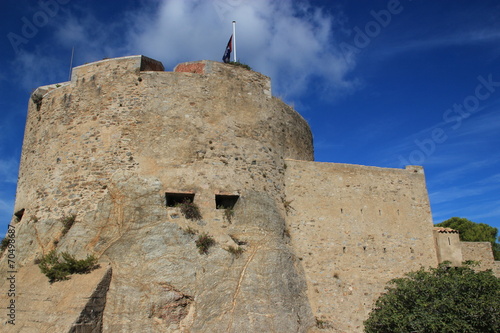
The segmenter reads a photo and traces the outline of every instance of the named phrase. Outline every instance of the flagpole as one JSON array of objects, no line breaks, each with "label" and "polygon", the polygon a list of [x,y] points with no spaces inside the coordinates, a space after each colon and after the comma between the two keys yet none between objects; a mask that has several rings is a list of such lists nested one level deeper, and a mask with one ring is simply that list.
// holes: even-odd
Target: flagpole
[{"label": "flagpole", "polygon": [[236,21],[232,21],[233,33],[233,42],[234,58],[234,62],[237,62],[236,49],[236,31],[235,29]]}]

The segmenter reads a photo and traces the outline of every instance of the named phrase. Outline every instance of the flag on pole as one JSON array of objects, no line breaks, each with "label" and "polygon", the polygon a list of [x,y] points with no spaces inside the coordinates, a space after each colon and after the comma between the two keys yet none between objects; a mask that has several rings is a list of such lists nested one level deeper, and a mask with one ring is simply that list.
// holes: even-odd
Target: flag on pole
[{"label": "flag on pole", "polygon": [[232,34],[227,45],[223,56],[222,59],[224,63],[229,63],[230,61],[230,57],[232,50],[232,40],[233,36]]}]

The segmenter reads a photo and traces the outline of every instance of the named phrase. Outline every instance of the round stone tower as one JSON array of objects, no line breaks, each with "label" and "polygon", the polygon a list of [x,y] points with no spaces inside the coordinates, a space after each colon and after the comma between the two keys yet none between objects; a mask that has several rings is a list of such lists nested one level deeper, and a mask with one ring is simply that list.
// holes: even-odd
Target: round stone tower
[{"label": "round stone tower", "polygon": [[[308,125],[298,113],[271,94],[270,79],[258,73],[231,65],[208,61],[179,64],[173,72],[165,72],[162,63],[143,56],[133,56],[99,61],[74,68],[70,82],[37,88],[32,96],[29,107],[15,208],[18,239],[18,262],[28,267],[35,258],[54,250],[70,252],[78,257],[94,254],[113,271],[101,320],[104,332],[151,332],[158,331],[239,332],[248,331],[305,332],[314,322],[306,297],[303,274],[289,245],[284,220],[287,205],[284,195],[284,159],[313,160],[312,136]],[[197,240],[202,234],[211,237],[217,242],[206,254],[199,254]],[[189,201],[198,208],[200,216],[188,217],[178,205]],[[60,222],[71,217],[74,221],[67,232]]]}]

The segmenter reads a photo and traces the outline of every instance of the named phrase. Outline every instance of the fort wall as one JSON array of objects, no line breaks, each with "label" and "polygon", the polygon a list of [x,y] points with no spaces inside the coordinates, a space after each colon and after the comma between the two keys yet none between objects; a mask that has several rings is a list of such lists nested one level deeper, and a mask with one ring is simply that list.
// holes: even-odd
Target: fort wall
[{"label": "fort wall", "polygon": [[[66,311],[59,301],[56,288],[52,288],[37,275],[38,293],[30,293],[30,275],[36,268],[32,261],[52,250],[69,252],[79,258],[94,253],[108,270],[93,278],[78,277],[85,293],[75,290],[66,300],[99,291],[99,318],[91,324],[105,332],[220,332],[316,332],[362,332],[362,324],[388,281],[405,273],[450,259],[456,265],[463,259],[483,260],[481,268],[500,269],[484,243],[459,243],[457,233],[434,231],[423,169],[417,166],[396,169],[314,162],[312,135],[307,122],[294,110],[271,94],[271,79],[256,72],[208,60],[180,64],[171,72],[165,72],[162,63],[140,55],[99,61],[74,68],[71,81],[37,88],[30,99],[15,203],[16,261],[19,266],[18,297],[33,295],[61,307],[60,315],[66,319],[62,328],[55,320],[36,326],[46,304],[38,301],[18,318],[24,326],[63,332],[84,320],[90,306],[84,302]],[[175,204],[188,197],[200,210],[201,218],[188,219]],[[216,244],[207,254],[200,254],[194,239],[204,233],[215,238]],[[75,215],[75,222],[65,235],[61,220]],[[6,256],[0,258],[0,271],[6,267]],[[237,256],[230,248],[243,251]],[[106,281],[106,288],[100,288],[101,280]]]},{"label": "fort wall", "polygon": [[289,205],[287,221],[292,244],[304,267],[308,288],[308,296],[315,316],[340,332],[362,332],[362,320],[367,318],[369,311],[389,280],[421,267],[436,266],[437,258],[432,231],[432,221],[423,171],[421,167],[410,166],[405,169],[392,169],[351,165],[286,160],[286,201]]},{"label": "fort wall", "polygon": [[500,277],[497,264],[500,262],[495,262],[490,242],[461,242],[461,251],[463,256],[463,260],[466,261],[470,260],[473,261],[479,261],[479,265],[478,269],[483,270],[490,269],[494,271],[496,275]]}]

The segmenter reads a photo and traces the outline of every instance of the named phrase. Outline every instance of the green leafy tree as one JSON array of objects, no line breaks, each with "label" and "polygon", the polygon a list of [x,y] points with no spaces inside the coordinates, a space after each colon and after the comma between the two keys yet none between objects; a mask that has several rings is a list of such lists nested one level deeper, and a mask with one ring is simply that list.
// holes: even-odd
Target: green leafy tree
[{"label": "green leafy tree", "polygon": [[491,271],[484,271],[476,272],[471,268],[472,264],[470,262],[461,267],[450,267],[445,262],[437,268],[431,268],[427,271],[422,268],[415,272],[408,273],[405,277],[391,280],[386,288],[386,292],[376,301],[376,305],[365,322],[365,333],[379,333],[383,332],[400,333],[414,332],[423,333],[438,332],[442,333],[451,332],[487,333],[500,332],[500,279],[494,276]]},{"label": "green leafy tree", "polygon": [[[449,219],[436,225],[436,226],[450,228],[457,230],[460,232],[459,236],[461,241],[480,242],[490,242],[492,245],[493,253],[495,260],[500,260],[500,244],[496,242],[497,239],[498,229],[483,223],[476,223],[469,220],[465,218],[453,217]],[[500,237],[498,239],[500,242]]]}]

